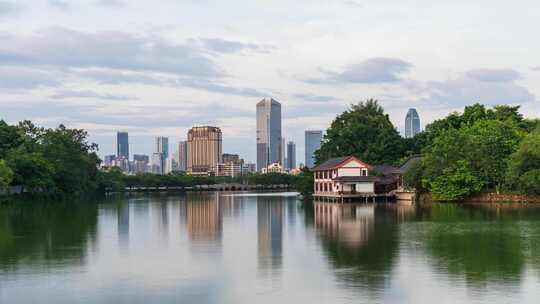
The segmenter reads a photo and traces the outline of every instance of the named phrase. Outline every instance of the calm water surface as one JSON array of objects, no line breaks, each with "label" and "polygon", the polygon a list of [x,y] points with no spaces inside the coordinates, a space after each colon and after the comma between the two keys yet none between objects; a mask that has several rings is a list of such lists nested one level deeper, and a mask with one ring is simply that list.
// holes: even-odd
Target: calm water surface
[{"label": "calm water surface", "polygon": [[96,203],[9,205],[0,207],[0,303],[321,303],[540,303],[540,208],[504,209],[469,207],[444,204],[424,208],[390,205],[345,205],[302,203],[292,194],[194,194],[114,197]]}]

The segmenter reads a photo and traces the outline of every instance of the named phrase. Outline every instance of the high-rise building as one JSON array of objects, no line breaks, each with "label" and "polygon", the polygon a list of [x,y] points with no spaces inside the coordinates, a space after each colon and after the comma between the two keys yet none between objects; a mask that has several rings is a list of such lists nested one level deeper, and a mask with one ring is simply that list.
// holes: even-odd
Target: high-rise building
[{"label": "high-rise building", "polygon": [[287,169],[291,170],[296,168],[296,145],[294,142],[290,141],[289,141],[287,145],[287,158],[286,169]]},{"label": "high-rise building", "polygon": [[190,174],[197,175],[213,175],[217,164],[221,162],[222,152],[222,133],[220,127],[202,126],[200,127],[193,127],[188,132],[187,141],[188,151],[187,170]]},{"label": "high-rise building", "polygon": [[155,152],[152,156],[151,172],[155,174],[160,174],[160,175],[164,174],[165,168],[165,160],[163,157],[163,153],[159,153]]},{"label": "high-rise building", "polygon": [[412,108],[410,108],[407,113],[405,120],[405,137],[407,138],[411,138],[415,136],[416,134],[420,133],[420,119],[416,109]]},{"label": "high-rise building", "polygon": [[315,152],[320,148],[323,136],[323,131],[317,130],[305,130],[305,166],[308,168],[313,168],[315,165]]},{"label": "high-rise building", "polygon": [[140,161],[148,163],[149,161],[149,157],[148,155],[138,154],[134,154],[133,156],[133,160],[136,161]]},{"label": "high-rise building", "polygon": [[261,170],[269,165],[273,163],[282,163],[282,146],[281,123],[281,104],[272,98],[265,98],[256,105],[256,113],[257,159],[257,170]]},{"label": "high-rise building", "polygon": [[107,167],[113,166],[112,165],[112,164],[116,158],[116,155],[107,155],[104,157],[104,161],[103,165]]},{"label": "high-rise building", "polygon": [[167,137],[163,137],[159,136],[161,137],[156,137],[155,142],[155,153],[159,153],[163,154],[163,159],[167,159],[169,155],[168,139]]},{"label": "high-rise building", "polygon": [[126,132],[117,132],[117,158],[123,157],[124,158],[129,160],[129,140],[128,133]]},{"label": "high-rise building", "polygon": [[234,154],[224,153],[222,156],[222,161],[223,163],[227,163],[231,162],[237,164],[243,163],[243,161],[238,154]]},{"label": "high-rise building", "polygon": [[181,141],[179,142],[178,151],[178,170],[181,171],[187,171],[188,153],[188,145],[187,141]]}]

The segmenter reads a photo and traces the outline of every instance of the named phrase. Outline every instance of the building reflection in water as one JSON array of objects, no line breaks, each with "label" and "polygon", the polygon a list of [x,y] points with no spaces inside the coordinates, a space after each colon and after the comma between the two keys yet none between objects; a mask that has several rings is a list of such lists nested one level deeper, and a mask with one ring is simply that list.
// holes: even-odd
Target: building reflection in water
[{"label": "building reflection in water", "polygon": [[338,204],[326,203],[314,203],[315,219],[315,224],[317,229],[328,237],[345,245],[351,248],[359,248],[367,243],[374,229],[375,206],[371,205]]},{"label": "building reflection in water", "polygon": [[219,200],[219,193],[188,193],[186,199],[185,208],[181,209],[181,217],[185,218],[185,224],[187,228],[188,235],[191,240],[196,243],[209,243],[216,244],[221,243],[222,233],[222,212]]},{"label": "building reflection in water", "polygon": [[168,200],[160,200],[152,205],[152,213],[154,218],[156,219],[158,232],[162,239],[167,240],[169,227],[169,219]]},{"label": "building reflection in water", "polygon": [[258,260],[259,270],[263,271],[272,270],[280,270],[282,266],[283,220],[284,207],[282,197],[277,198],[273,197],[257,196],[257,203],[258,235]]},{"label": "building reflection in water", "polygon": [[339,283],[353,289],[377,293],[383,290],[388,281],[389,274],[392,270],[399,249],[398,242],[398,224],[397,208],[387,205],[370,205],[338,204],[313,202],[315,224],[321,244],[329,263],[335,270],[335,274]]},{"label": "building reflection in water", "polygon": [[129,243],[130,221],[130,206],[129,202],[123,202],[118,205],[117,214],[117,221],[118,227],[117,229],[118,233],[118,237],[119,247],[124,249],[128,247]]}]

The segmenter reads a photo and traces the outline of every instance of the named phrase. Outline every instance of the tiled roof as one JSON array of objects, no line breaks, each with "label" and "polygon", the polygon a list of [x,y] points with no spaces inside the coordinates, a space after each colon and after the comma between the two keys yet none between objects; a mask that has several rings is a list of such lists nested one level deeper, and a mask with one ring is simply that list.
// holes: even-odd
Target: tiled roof
[{"label": "tiled roof", "polygon": [[312,169],[313,171],[328,170],[333,169],[346,160],[352,157],[353,156],[347,156],[345,157],[333,158],[328,160],[317,166]]},{"label": "tiled roof", "polygon": [[422,157],[421,155],[414,155],[410,157],[409,158],[402,166],[401,166],[397,172],[397,173],[404,174],[416,163],[419,161],[421,161]]}]

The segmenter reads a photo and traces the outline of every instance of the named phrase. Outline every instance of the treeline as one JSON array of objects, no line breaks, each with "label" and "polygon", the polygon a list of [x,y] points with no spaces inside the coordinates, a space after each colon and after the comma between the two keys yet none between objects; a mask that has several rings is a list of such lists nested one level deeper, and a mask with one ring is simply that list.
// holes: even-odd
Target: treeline
[{"label": "treeline", "polygon": [[98,177],[98,184],[101,191],[122,191],[127,188],[152,187],[192,187],[200,185],[211,185],[229,183],[233,183],[253,185],[287,185],[300,191],[305,191],[314,186],[306,180],[305,176],[310,176],[309,171],[305,171],[296,176],[292,175],[276,173],[262,174],[256,173],[245,176],[237,177],[233,178],[229,177],[220,177],[210,176],[206,177],[177,174],[158,175],[149,173],[133,175],[124,175],[119,168],[113,168],[109,170],[99,172]]},{"label": "treeline", "polygon": [[9,186],[19,186],[22,192],[52,195],[79,194],[93,191],[98,188],[97,182],[98,168],[100,161],[96,153],[97,145],[88,142],[88,132],[78,129],[69,129],[62,125],[53,129],[37,127],[29,121],[24,121],[16,125],[9,125],[4,121],[0,119],[0,193],[5,193]]},{"label": "treeline", "polygon": [[519,110],[519,106],[508,106],[504,105],[487,108],[483,105],[475,104],[465,108],[463,113],[453,113],[428,125],[423,133],[417,135],[414,140],[421,148],[423,159],[406,174],[405,180],[408,185],[420,191],[431,192],[435,199],[444,200],[459,200],[481,192],[513,192],[531,195],[540,195],[540,125],[538,120],[525,120]]}]

